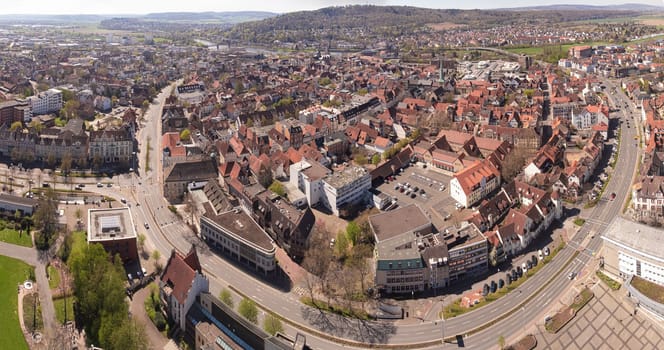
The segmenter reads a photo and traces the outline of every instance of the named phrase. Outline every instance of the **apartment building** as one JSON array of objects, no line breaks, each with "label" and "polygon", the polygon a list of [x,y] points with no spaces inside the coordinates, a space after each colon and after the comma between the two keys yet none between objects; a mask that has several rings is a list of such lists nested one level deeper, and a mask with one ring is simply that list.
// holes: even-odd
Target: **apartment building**
[{"label": "apartment building", "polygon": [[371,177],[368,171],[364,168],[353,166],[348,166],[327,176],[323,180],[323,204],[337,216],[347,216],[352,207],[364,201],[368,198],[371,185]]},{"label": "apartment building", "polygon": [[50,89],[46,91],[38,94],[38,95],[29,97],[28,100],[32,111],[32,115],[36,115],[52,113],[60,111],[63,107],[62,92],[56,89]]},{"label": "apartment building", "polygon": [[479,161],[456,174],[450,181],[450,194],[459,204],[467,208],[482,200],[494,191],[500,187],[501,179],[499,170],[489,161],[484,160],[480,162]]}]

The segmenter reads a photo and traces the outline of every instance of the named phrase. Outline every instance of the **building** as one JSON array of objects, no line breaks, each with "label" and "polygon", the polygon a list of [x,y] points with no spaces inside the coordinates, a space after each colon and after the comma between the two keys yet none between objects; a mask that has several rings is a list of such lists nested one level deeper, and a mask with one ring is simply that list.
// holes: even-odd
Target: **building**
[{"label": "building", "polygon": [[474,164],[454,175],[450,182],[450,194],[459,204],[467,208],[482,200],[495,190],[499,188],[501,183],[500,176],[500,171],[490,162],[485,160]]},{"label": "building", "polygon": [[195,349],[206,350],[248,349],[263,350],[298,350],[309,349],[306,344],[306,337],[298,333],[294,340],[280,333],[273,336],[267,333],[263,329],[247,320],[208,292],[202,292],[187,316],[187,327],[184,338],[194,339]]},{"label": "building", "polygon": [[243,210],[236,208],[230,211],[219,213],[208,203],[204,204],[205,213],[200,219],[200,235],[211,246],[217,249],[227,256],[266,274],[275,270],[276,266],[275,254],[276,250],[272,238],[247,214]]},{"label": "building", "polygon": [[133,167],[136,161],[133,157],[134,141],[128,128],[123,128],[118,130],[111,130],[91,131],[89,135],[89,156],[93,164],[114,163],[118,163]]},{"label": "building", "polygon": [[632,188],[632,204],[635,219],[645,222],[660,222],[664,221],[664,176],[644,176],[641,181],[634,184]]},{"label": "building", "polygon": [[16,211],[20,212],[22,216],[29,216],[33,214],[38,204],[38,201],[34,199],[18,196],[11,195],[2,193],[0,196],[0,212],[8,212],[13,216]]},{"label": "building", "polygon": [[314,161],[304,159],[299,162],[292,164],[289,169],[290,175],[290,182],[292,186],[298,188],[305,196],[309,206],[314,206],[318,204],[323,194],[323,179],[333,172],[331,170]]},{"label": "building", "polygon": [[52,113],[58,112],[63,108],[62,91],[55,89],[50,89],[46,91],[38,94],[38,95],[29,97],[28,100],[32,111],[32,115],[36,115]]},{"label": "building", "polygon": [[271,191],[267,190],[255,196],[252,206],[252,216],[256,221],[272,238],[293,260],[302,260],[308,244],[309,235],[315,223],[315,217],[312,211],[309,207],[300,210]]},{"label": "building", "polygon": [[30,120],[32,115],[31,110],[27,102],[11,101],[0,102],[0,125],[5,124],[10,127],[12,123],[17,121],[26,122]]},{"label": "building", "polygon": [[[374,235],[376,263],[375,282],[380,289],[388,293],[407,293],[424,291],[429,282],[429,276],[427,264],[423,259],[419,248],[424,248],[425,237],[429,237],[434,232],[434,228],[430,220],[418,206],[411,204],[392,211],[378,214],[369,217],[369,223]],[[441,273],[440,280],[447,280],[446,276]],[[446,256],[440,256],[441,260]]]},{"label": "building", "polygon": [[660,288],[664,286],[664,253],[660,247],[664,247],[664,236],[661,229],[630,221],[618,216],[608,225],[608,229],[602,236],[604,243],[603,255],[600,261],[601,267],[603,261],[603,270],[608,274],[625,281],[628,290],[635,299],[638,305],[664,318],[664,305],[648,297],[636,288],[633,279],[639,278],[652,283]]},{"label": "building", "polygon": [[88,209],[88,233],[87,240],[89,244],[100,243],[111,256],[118,254],[124,263],[133,262],[138,260],[137,244],[137,235],[135,231],[135,226],[129,207],[118,208]]},{"label": "building", "polygon": [[173,249],[159,281],[160,299],[163,305],[168,318],[174,322],[181,330],[185,330],[187,319],[186,315],[194,304],[199,294],[209,291],[209,282],[206,276],[203,275],[201,266],[194,246],[192,246],[189,252],[184,256]]},{"label": "building", "polygon": [[196,182],[204,182],[217,178],[217,168],[211,160],[202,160],[200,161],[175,163],[164,169],[164,181],[163,190],[164,196],[170,203],[180,203],[183,199],[189,183]]},{"label": "building", "polygon": [[363,168],[354,166],[349,166],[337,171],[323,179],[323,199],[322,204],[330,210],[337,216],[348,216],[357,205],[366,201],[369,197],[369,190],[371,187],[371,176],[367,170]]},{"label": "building", "polygon": [[452,226],[446,228],[440,233],[442,239],[447,246],[448,257],[447,261],[449,277],[450,282],[467,276],[475,276],[487,272],[488,268],[488,251],[489,245],[486,238],[480,230],[473,223],[469,223],[459,228]]}]

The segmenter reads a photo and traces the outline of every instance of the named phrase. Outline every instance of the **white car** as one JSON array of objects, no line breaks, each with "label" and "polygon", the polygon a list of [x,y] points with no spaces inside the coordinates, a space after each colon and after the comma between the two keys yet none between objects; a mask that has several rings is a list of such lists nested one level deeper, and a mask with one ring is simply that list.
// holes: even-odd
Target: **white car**
[{"label": "white car", "polygon": [[524,273],[528,270],[527,265],[525,262],[523,263],[522,264],[522,269],[524,272]]}]

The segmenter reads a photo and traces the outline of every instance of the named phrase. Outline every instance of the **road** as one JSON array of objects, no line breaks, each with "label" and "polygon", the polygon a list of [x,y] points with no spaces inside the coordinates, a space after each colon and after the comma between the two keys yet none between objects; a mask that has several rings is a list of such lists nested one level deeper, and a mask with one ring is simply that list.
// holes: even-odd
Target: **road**
[{"label": "road", "polygon": [[[440,339],[444,330],[446,337],[465,333],[487,322],[514,310],[511,315],[500,320],[497,324],[464,339],[467,348],[483,349],[496,347],[498,337],[503,334],[508,340],[522,334],[525,327],[530,323],[539,321],[542,311],[555,304],[574,282],[567,278],[567,273],[580,271],[600,248],[601,240],[597,237],[621,211],[629,190],[635,166],[639,153],[633,139],[636,134],[636,127],[623,129],[621,135],[620,154],[615,171],[606,188],[605,197],[612,192],[618,194],[613,202],[603,199],[590,212],[588,221],[554,260],[525,282],[515,291],[495,302],[479,309],[443,322],[428,322],[398,325],[388,322],[370,322],[345,319],[335,315],[322,314],[301,304],[295,294],[274,287],[258,277],[211,252],[177,216],[170,212],[168,204],[161,194],[161,140],[160,110],[171,89],[165,89],[150,107],[137,137],[141,148],[138,154],[138,174],[116,176],[113,180],[113,187],[98,188],[92,185],[87,190],[116,198],[128,198],[137,229],[147,235],[146,248],[159,250],[165,260],[173,248],[185,253],[193,243],[198,247],[201,263],[210,280],[211,292],[216,295],[222,288],[231,285],[252,298],[259,304],[297,324],[313,328],[327,335],[365,343],[394,344],[422,344]],[[339,345],[307,333],[308,344],[321,349],[336,349]],[[627,98],[618,90],[617,94],[608,97],[619,106],[623,106]],[[635,119],[638,111],[631,108],[621,110],[621,116]],[[145,171],[145,156],[150,139],[150,171]],[[562,269],[578,249],[580,253],[569,265]],[[72,179],[76,182],[94,183],[87,179]],[[286,326],[291,335],[295,332],[291,326]],[[548,286],[542,291],[537,290],[549,282]],[[145,222],[149,224],[150,229],[144,229]],[[451,348],[457,345],[445,344]],[[607,87],[613,83],[606,81]]]}]

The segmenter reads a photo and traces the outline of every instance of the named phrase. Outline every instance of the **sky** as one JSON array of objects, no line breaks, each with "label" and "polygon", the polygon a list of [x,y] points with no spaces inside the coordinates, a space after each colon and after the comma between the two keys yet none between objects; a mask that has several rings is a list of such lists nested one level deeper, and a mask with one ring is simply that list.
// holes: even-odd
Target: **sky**
[{"label": "sky", "polygon": [[0,9],[0,14],[142,14],[158,12],[169,12],[182,11],[191,12],[214,11],[267,11],[279,13],[306,10],[312,10],[324,7],[353,4],[404,5],[429,8],[445,8],[478,9],[516,7],[559,4],[611,5],[612,4],[639,3],[662,6],[664,0],[515,0],[467,0],[463,1],[441,0],[374,0],[354,1],[340,0],[336,1],[322,0],[293,0],[289,1],[279,0],[266,1],[262,0],[244,0],[240,1],[226,0],[192,0],[188,1],[176,0],[40,0],[3,0]]}]

